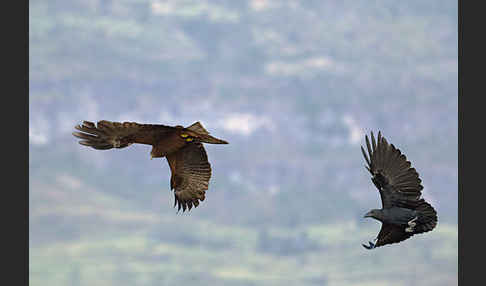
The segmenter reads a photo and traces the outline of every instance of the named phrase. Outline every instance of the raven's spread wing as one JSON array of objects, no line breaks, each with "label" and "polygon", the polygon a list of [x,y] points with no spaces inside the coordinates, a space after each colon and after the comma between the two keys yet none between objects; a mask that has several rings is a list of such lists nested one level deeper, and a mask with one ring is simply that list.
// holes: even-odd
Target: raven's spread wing
[{"label": "raven's spread wing", "polygon": [[368,166],[366,167],[372,175],[372,181],[380,192],[383,208],[389,208],[393,206],[416,208],[421,195],[422,185],[418,174],[414,168],[411,168],[411,164],[403,154],[391,144],[388,143],[385,138],[381,136],[381,132],[378,133],[377,143],[371,131],[371,138],[372,142],[371,146],[367,135],[365,138],[369,156],[368,157],[363,147],[361,149]]},{"label": "raven's spread wing", "polygon": [[89,146],[95,149],[104,150],[114,148],[123,148],[135,143],[155,145],[163,139],[175,134],[176,132],[176,128],[171,126],[147,124],[141,124],[133,122],[114,122],[103,120],[97,122],[97,125],[88,121],[83,121],[82,125],[75,126],[74,128],[82,132],[73,132],[72,134],[76,137],[82,139],[79,143],[86,146]]},{"label": "raven's spread wing", "polygon": [[186,208],[190,209],[199,205],[199,201],[203,201],[205,198],[205,192],[208,188],[209,181],[211,176],[211,167],[207,157],[206,151],[201,143],[194,141],[193,143],[189,144],[175,152],[167,155],[166,157],[171,169],[171,189],[175,189],[175,199],[174,206],[178,204],[178,211],[182,207],[184,212]]},{"label": "raven's spread wing", "polygon": [[382,227],[377,237],[376,247],[388,244],[397,243],[407,239],[416,234],[427,232],[432,230],[436,227],[438,219],[437,214],[434,208],[428,203],[424,199],[420,199],[417,203],[417,208],[418,216],[415,222],[416,224],[413,228],[413,232],[406,232],[404,226],[395,225],[386,223],[382,223]]},{"label": "raven's spread wing", "polygon": [[381,229],[376,239],[377,239],[376,243],[371,243],[371,241],[369,246],[363,244],[364,248],[370,249],[388,244],[397,243],[407,239],[416,234],[427,232],[432,230],[436,227],[438,219],[437,214],[434,208],[428,203],[424,199],[420,199],[417,203],[416,212],[417,210],[418,215],[414,221],[415,225],[411,228],[408,224],[409,230],[410,231],[406,231],[407,226],[392,224],[383,222]]},{"label": "raven's spread wing", "polygon": [[385,223],[383,223],[380,231],[377,237],[377,241],[375,245],[375,247],[383,246],[384,245],[388,244],[397,243],[407,239],[411,237],[415,233],[412,233],[406,232],[404,227],[401,227],[396,225]]}]

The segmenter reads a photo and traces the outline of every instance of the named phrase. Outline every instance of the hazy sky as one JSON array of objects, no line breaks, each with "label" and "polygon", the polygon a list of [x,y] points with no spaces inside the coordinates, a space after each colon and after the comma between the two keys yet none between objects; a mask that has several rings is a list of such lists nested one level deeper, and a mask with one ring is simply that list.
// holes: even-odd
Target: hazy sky
[{"label": "hazy sky", "polygon": [[[100,1],[30,1],[29,6],[29,72],[30,278],[32,285],[169,285],[183,283],[217,285],[390,285],[391,277],[399,277],[398,285],[457,285],[457,2],[451,1],[194,1]],[[213,172],[206,200],[188,214],[176,215],[169,186],[170,172],[165,159],[149,160],[150,146],[135,145],[121,150],[98,151],[79,145],[71,133],[81,120],[104,120],[187,126],[199,120],[215,136],[229,141],[230,145],[206,147]],[[439,211],[439,225],[434,231],[368,254],[359,244],[375,237],[381,225],[361,218],[369,209],[381,207],[379,196],[369,178],[359,146],[364,143],[364,134],[379,130],[407,156],[422,178],[425,198]],[[400,268],[415,265],[407,277]],[[93,269],[93,261],[106,266]]]}]

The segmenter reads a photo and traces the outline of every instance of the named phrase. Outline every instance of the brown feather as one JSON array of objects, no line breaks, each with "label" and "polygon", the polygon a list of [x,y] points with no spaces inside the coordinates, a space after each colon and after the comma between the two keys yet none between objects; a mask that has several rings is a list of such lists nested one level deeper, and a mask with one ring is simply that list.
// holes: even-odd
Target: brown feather
[{"label": "brown feather", "polygon": [[198,200],[203,201],[205,197],[205,192],[208,188],[209,182],[211,175],[211,166],[207,159],[207,155],[201,143],[196,142],[189,144],[178,151],[170,154],[166,156],[168,162],[172,172],[172,177],[180,178],[174,186],[175,192],[175,204],[182,208],[184,213],[187,207],[190,211],[192,204],[196,208],[199,204]]},{"label": "brown feather", "polygon": [[133,122],[124,122],[124,123],[102,120],[97,122],[97,125],[88,121],[83,121],[82,125],[75,126],[74,128],[82,132],[74,132],[73,135],[78,138],[85,139],[80,144],[99,149],[124,148],[134,143],[154,145],[162,138],[176,131],[177,130],[173,127],[161,125],[141,124]]}]

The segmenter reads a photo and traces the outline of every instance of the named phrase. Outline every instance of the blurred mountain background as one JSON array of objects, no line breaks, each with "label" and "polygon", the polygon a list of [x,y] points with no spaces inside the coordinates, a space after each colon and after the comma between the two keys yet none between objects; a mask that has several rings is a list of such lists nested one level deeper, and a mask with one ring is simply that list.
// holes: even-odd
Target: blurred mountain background
[{"label": "blurred mountain background", "polygon": [[[457,140],[457,1],[385,1],[199,0],[93,0],[51,1],[29,0],[29,285],[229,285],[457,285],[457,180],[458,145]],[[187,126],[199,120],[215,136],[229,141],[230,145],[205,145],[213,171],[206,200],[190,212],[176,214],[169,185],[170,173],[166,159],[149,160],[150,145],[133,145],[126,149],[99,151],[79,145],[71,133],[81,120],[104,120]],[[360,245],[377,236],[381,223],[361,217],[370,209],[382,207],[379,195],[372,183],[359,147],[368,132],[378,130],[407,156],[423,180],[423,196],[438,210],[439,224],[435,230],[396,244],[368,251]]]}]

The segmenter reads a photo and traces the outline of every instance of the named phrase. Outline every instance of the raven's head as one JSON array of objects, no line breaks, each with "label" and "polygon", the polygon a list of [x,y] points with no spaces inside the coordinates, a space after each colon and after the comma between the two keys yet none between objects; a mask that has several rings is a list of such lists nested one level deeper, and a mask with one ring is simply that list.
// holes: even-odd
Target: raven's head
[{"label": "raven's head", "polygon": [[382,211],[379,209],[373,209],[364,215],[364,218],[370,217],[375,219],[381,221],[383,217]]}]

